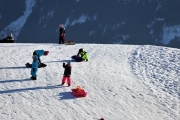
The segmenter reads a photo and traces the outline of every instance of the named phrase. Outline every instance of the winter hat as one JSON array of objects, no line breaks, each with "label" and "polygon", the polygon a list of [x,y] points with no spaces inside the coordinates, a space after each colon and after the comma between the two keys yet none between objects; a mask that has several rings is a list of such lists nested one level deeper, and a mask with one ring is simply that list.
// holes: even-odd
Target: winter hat
[{"label": "winter hat", "polygon": [[49,53],[49,51],[45,51],[44,54],[46,57]]},{"label": "winter hat", "polygon": [[59,24],[59,27],[64,27],[64,25],[63,24]]},{"label": "winter hat", "polygon": [[78,50],[80,51],[78,52],[83,52],[83,48],[82,48]]},{"label": "winter hat", "polygon": [[71,63],[70,59],[67,63],[69,66]]}]

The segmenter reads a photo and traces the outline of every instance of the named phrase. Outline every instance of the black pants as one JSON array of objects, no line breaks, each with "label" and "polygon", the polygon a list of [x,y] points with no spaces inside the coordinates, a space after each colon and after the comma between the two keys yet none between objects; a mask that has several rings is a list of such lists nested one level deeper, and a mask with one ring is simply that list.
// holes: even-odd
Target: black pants
[{"label": "black pants", "polygon": [[59,36],[59,44],[64,44],[64,37],[63,36]]}]

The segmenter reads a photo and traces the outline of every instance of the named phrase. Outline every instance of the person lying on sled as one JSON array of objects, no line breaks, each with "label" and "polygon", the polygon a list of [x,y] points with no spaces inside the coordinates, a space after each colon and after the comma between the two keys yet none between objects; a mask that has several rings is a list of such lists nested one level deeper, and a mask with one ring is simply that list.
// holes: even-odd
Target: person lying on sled
[{"label": "person lying on sled", "polygon": [[80,48],[78,54],[71,57],[71,58],[77,62],[89,61],[88,60],[88,56],[87,52],[84,51],[82,47],[81,50]]}]

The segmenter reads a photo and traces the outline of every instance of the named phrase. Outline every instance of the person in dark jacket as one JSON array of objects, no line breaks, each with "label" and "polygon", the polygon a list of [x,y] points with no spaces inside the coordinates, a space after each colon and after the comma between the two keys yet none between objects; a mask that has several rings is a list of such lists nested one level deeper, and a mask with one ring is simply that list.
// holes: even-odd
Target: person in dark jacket
[{"label": "person in dark jacket", "polygon": [[63,24],[60,24],[59,27],[59,33],[60,31],[59,38],[59,44],[64,44],[65,40],[65,28]]},{"label": "person in dark jacket", "polygon": [[70,79],[71,73],[71,67],[70,60],[67,64],[63,63],[64,73],[62,80],[61,86],[62,84],[63,86],[67,78],[68,87],[69,86],[71,85],[71,77]]}]

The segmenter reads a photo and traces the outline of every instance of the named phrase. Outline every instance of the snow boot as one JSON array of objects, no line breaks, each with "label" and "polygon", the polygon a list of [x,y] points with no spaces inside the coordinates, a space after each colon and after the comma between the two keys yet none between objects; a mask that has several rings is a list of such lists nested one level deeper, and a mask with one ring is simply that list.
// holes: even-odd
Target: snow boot
[{"label": "snow boot", "polygon": [[36,77],[33,76],[29,78],[33,79],[31,80],[36,80]]},{"label": "snow boot", "polygon": [[64,82],[62,82],[61,85],[64,85]]}]

